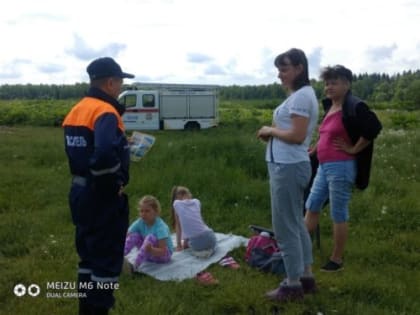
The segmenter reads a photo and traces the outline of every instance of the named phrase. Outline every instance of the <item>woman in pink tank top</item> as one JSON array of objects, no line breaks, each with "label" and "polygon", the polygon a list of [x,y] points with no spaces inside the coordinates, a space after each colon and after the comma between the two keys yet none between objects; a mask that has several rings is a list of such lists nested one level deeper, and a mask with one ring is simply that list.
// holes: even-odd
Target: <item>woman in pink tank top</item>
[{"label": "woman in pink tank top", "polygon": [[[319,221],[320,211],[329,199],[332,221],[333,219],[333,238],[334,242],[332,254],[327,262],[320,270],[330,272],[338,271],[343,269],[343,254],[348,235],[348,227],[349,213],[348,206],[352,190],[356,180],[361,178],[364,182],[361,186],[366,187],[369,174],[373,140],[379,133],[381,125],[375,114],[371,112],[365,103],[351,94],[352,71],[339,65],[332,67],[328,67],[323,70],[321,77],[324,81],[326,99],[324,103],[326,114],[319,128],[319,139],[317,145],[311,150],[310,154],[317,154],[319,165],[309,196],[306,202],[306,210],[305,222],[310,232],[314,231]],[[359,164],[359,157],[364,157],[369,163],[367,171],[365,169],[366,164]]]}]

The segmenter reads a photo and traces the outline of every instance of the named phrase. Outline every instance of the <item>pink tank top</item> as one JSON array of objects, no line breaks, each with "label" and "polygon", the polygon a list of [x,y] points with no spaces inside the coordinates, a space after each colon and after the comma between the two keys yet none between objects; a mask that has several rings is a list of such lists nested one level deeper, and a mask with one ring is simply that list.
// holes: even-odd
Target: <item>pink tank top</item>
[{"label": "pink tank top", "polygon": [[320,134],[317,147],[317,153],[318,159],[320,163],[341,161],[352,160],[356,158],[354,156],[343,151],[339,150],[335,148],[333,142],[335,138],[340,138],[344,139],[347,143],[351,144],[351,141],[346,131],[342,122],[342,111],[338,111],[333,113],[326,116],[322,122],[319,128],[319,134]]}]

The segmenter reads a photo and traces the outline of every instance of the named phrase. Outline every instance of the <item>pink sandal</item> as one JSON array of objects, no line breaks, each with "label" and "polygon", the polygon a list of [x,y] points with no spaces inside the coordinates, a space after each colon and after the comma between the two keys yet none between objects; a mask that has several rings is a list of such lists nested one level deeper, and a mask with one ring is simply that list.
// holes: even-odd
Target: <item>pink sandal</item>
[{"label": "pink sandal", "polygon": [[228,257],[223,258],[219,263],[221,266],[226,267],[233,269],[237,269],[241,267],[240,266],[233,258],[233,257],[228,256]]},{"label": "pink sandal", "polygon": [[216,285],[220,282],[215,278],[214,278],[210,272],[203,272],[205,271],[198,273],[196,276],[197,281],[201,284],[206,285]]}]

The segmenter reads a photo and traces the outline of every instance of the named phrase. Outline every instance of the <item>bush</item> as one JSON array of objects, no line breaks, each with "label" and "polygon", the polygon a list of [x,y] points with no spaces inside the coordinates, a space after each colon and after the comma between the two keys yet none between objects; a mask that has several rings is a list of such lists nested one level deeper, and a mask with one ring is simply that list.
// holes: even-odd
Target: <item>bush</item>
[{"label": "bush", "polygon": [[419,126],[419,119],[415,114],[415,113],[399,111],[390,115],[391,122],[391,126],[395,129],[411,129],[415,128]]},{"label": "bush", "polygon": [[76,102],[69,100],[64,101],[62,100],[13,100],[9,101],[0,101],[0,125],[21,125],[44,126],[59,126],[67,113],[71,107]]}]

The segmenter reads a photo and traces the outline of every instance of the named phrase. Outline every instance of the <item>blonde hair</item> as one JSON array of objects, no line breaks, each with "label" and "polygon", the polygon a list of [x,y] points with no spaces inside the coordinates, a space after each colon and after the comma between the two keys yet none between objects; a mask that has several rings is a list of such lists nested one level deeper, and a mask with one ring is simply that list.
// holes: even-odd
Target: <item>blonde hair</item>
[{"label": "blonde hair", "polygon": [[192,195],[190,191],[187,187],[181,186],[175,186],[172,188],[171,195],[171,219],[172,227],[175,228],[176,224],[175,214],[175,210],[173,206],[174,201],[185,197],[190,198],[192,197]]},{"label": "blonde hair", "polygon": [[151,195],[144,195],[139,201],[139,205],[146,204],[150,206],[153,209],[160,215],[161,211],[161,207],[160,203],[157,198]]}]

